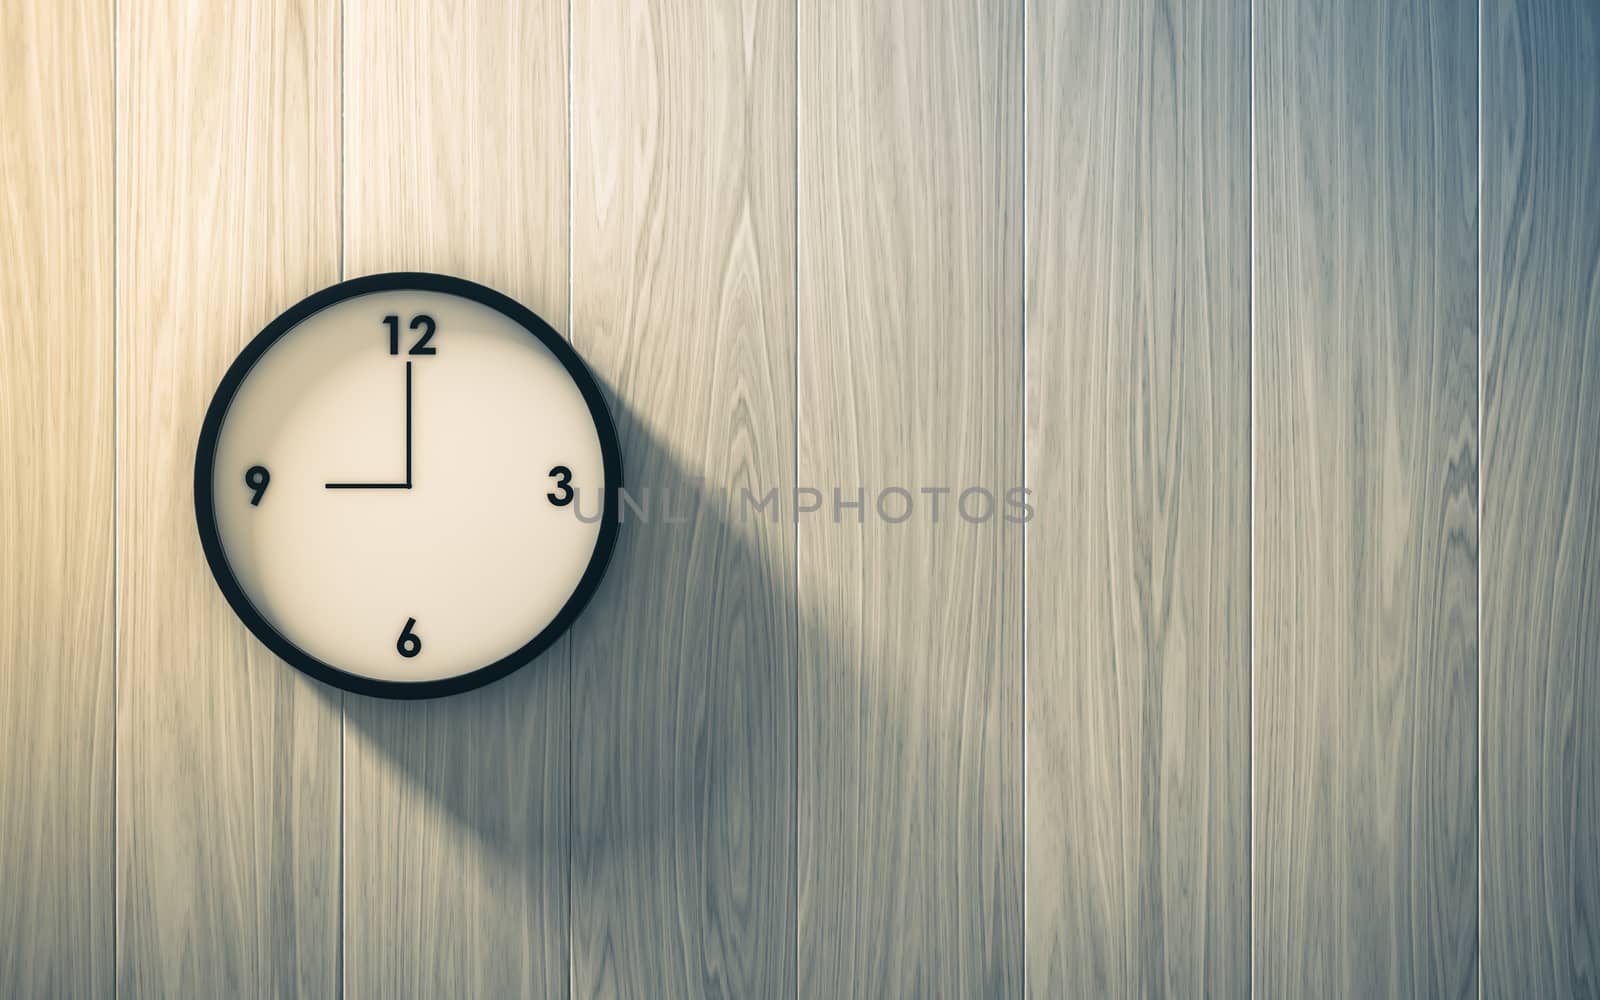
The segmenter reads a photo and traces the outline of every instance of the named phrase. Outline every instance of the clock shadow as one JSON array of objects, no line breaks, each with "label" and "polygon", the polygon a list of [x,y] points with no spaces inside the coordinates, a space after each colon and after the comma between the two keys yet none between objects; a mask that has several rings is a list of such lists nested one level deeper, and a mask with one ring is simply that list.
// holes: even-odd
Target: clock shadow
[{"label": "clock shadow", "polygon": [[[874,522],[832,521],[828,507],[802,518],[798,531],[846,533],[823,547],[811,538],[807,558],[846,553],[839,565],[807,567],[805,598],[797,576],[793,435],[780,452],[763,450],[750,426],[714,429],[736,444],[703,458],[689,459],[603,382],[622,445],[627,489],[643,513],[627,505],[611,565],[591,604],[560,643],[507,678],[467,694],[423,702],[385,701],[344,693],[347,920],[378,907],[415,907],[416,898],[397,899],[392,865],[423,865],[457,886],[448,897],[473,899],[471,890],[524,896],[528,913],[541,913],[551,936],[571,922],[574,968],[596,969],[605,951],[672,934],[681,947],[747,981],[795,982],[800,877],[830,933],[879,937],[895,900],[856,905],[853,878],[894,870],[924,904],[992,914],[995,894],[1020,888],[1020,665],[1012,685],[995,676],[974,681],[939,668],[950,652],[927,648],[930,636],[894,634],[825,580],[883,577],[874,557],[904,571],[903,585],[934,603],[974,580],[941,572],[941,557],[957,555],[962,524],[926,553],[916,540],[866,546],[866,532],[913,530]],[[978,898],[962,901],[953,881],[960,842],[1014,867]],[[993,710],[994,699],[1017,701],[998,714],[1019,720],[1016,734],[986,732],[977,748],[959,713]],[[777,520],[743,502],[743,486],[756,498],[776,487],[782,508]],[[435,815],[449,821],[452,836],[428,825]],[[1015,758],[995,745],[998,739],[1017,743]],[[972,704],[952,705],[957,685]],[[873,749],[864,763],[853,750],[859,744]],[[982,656],[981,634],[966,651]]]}]

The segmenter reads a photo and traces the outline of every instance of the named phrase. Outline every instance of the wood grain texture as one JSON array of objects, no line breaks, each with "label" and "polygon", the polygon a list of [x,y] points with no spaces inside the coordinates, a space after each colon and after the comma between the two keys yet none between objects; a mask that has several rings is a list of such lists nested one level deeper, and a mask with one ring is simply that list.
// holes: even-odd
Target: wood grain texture
[{"label": "wood grain texture", "polygon": [[1255,685],[1254,987],[1261,996],[1464,996],[1477,989],[1476,862],[1477,501],[1475,5],[1468,0],[1344,8],[1299,0],[1255,6],[1255,367],[1256,421],[1254,681]]},{"label": "wood grain texture", "polygon": [[0,996],[102,996],[112,991],[113,933],[113,408],[112,9],[104,0],[40,4],[25,0],[0,0],[0,259],[0,471],[0,804]]},{"label": "wood grain texture", "polygon": [[1600,613],[1600,251],[1600,96],[1594,77],[1600,62],[1600,8],[1583,0],[1520,0],[1486,6],[1482,35],[1483,389],[1483,535],[1482,920],[1484,996],[1594,997],[1600,994]]},{"label": "wood grain texture", "polygon": [[[347,993],[353,997],[556,995],[567,990],[569,806],[569,648],[565,641],[507,679],[461,697],[409,704],[346,696],[345,936]],[[345,249],[348,275],[405,268],[451,273],[493,286],[529,306],[560,330],[568,325],[566,0],[349,1],[346,6]]]},{"label": "wood grain texture", "polygon": [[1043,509],[1028,529],[1027,625],[1027,992],[1039,996],[1245,995],[1249,990],[1249,668],[1250,328],[1249,324],[1250,72],[1248,0],[1218,0],[1176,8],[1158,2],[1061,4],[1030,0],[1028,11],[1027,367],[1029,480]]},{"label": "wood grain texture", "polygon": [[796,646],[793,524],[745,514],[741,495],[791,487],[794,467],[794,6],[787,2],[594,0],[573,9],[573,340],[611,391],[630,493],[647,504],[649,521],[625,524],[605,588],[574,632],[573,996],[791,997],[795,989],[795,806]]},{"label": "wood grain texture", "polygon": [[338,276],[338,8],[326,0],[280,0],[236,6],[126,0],[119,7],[117,124],[118,560],[117,986],[125,996],[328,995],[337,988],[339,849],[339,699],[270,656],[233,616],[206,567],[195,527],[192,498],[193,466],[201,419],[223,373],[243,345],[285,307]]},{"label": "wood grain texture", "polygon": [[[799,485],[821,491],[822,511],[799,515],[799,980],[801,996],[1016,996],[1022,988],[1022,529],[995,510],[984,524],[968,523],[955,510],[960,492],[979,487],[1000,495],[1022,483],[1022,62],[1021,7],[961,0],[801,4],[799,28],[798,337]],[[909,489],[915,506],[911,520],[889,524],[873,509],[882,489]],[[934,524],[927,487],[951,489]],[[845,503],[864,493],[865,509],[834,512],[834,489]],[[905,502],[891,493],[886,509],[899,518]],[[974,493],[967,507],[977,518],[984,502]]]}]

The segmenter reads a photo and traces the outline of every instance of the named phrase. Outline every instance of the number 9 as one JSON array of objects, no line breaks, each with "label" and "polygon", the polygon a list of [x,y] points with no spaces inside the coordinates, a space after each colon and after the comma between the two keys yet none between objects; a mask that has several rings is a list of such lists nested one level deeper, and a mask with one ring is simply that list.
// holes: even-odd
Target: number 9
[{"label": "number 9", "polygon": [[264,466],[256,465],[248,469],[244,477],[244,482],[253,492],[250,502],[252,506],[258,506],[267,489],[270,479],[270,473]]}]

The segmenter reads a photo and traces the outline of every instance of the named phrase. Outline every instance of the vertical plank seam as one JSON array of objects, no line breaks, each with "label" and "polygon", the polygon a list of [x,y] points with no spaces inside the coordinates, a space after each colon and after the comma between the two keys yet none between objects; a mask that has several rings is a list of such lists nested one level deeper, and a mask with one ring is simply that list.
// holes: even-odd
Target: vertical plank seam
[{"label": "vertical plank seam", "polygon": [[[338,996],[342,999],[347,992],[346,939],[347,849],[347,833],[346,692],[340,690],[339,871],[339,896],[337,922],[336,969],[338,980]],[[339,224],[339,277],[342,282],[346,277],[347,220],[346,191],[346,156],[347,122],[346,78],[347,62],[346,29],[347,1],[341,0],[339,10],[340,15],[338,51],[340,66]]]},{"label": "vertical plank seam", "polygon": [[1249,771],[1248,810],[1249,815],[1247,881],[1247,913],[1249,957],[1248,994],[1256,996],[1256,842],[1257,822],[1256,753],[1256,537],[1256,495],[1258,463],[1257,392],[1257,250],[1256,245],[1257,211],[1256,82],[1257,51],[1256,40],[1256,4],[1249,4],[1248,26],[1249,96],[1249,265],[1248,284],[1249,310],[1247,347],[1249,374],[1249,448],[1250,452],[1248,532],[1249,562],[1247,573],[1249,590],[1248,615],[1249,732],[1247,736],[1247,754]]},{"label": "vertical plank seam", "polygon": [[120,770],[119,744],[120,670],[120,524],[119,516],[120,466],[120,334],[118,320],[120,294],[119,237],[119,192],[120,124],[117,111],[117,97],[120,84],[118,38],[119,0],[108,0],[112,15],[110,29],[112,143],[111,186],[111,264],[113,284],[111,301],[112,373],[112,417],[113,445],[111,507],[112,533],[112,620],[113,644],[111,820],[113,838],[111,888],[112,957],[111,978],[113,999],[119,995],[118,955],[120,930],[119,910],[120,808],[118,791]]},{"label": "vertical plank seam", "polygon": [[[791,196],[793,337],[792,344],[792,470],[791,495],[797,495],[799,479],[800,329],[799,265],[800,261],[799,190],[801,182],[800,159],[800,59],[801,36],[800,0],[792,0],[792,157],[794,168]],[[801,975],[801,951],[800,900],[801,894],[800,849],[802,805],[801,760],[802,718],[801,675],[803,668],[801,617],[801,581],[799,533],[799,516],[796,512],[792,529],[792,540],[794,559],[794,664],[795,668],[794,735],[794,807],[795,827],[793,867],[796,878],[794,940],[795,960],[794,997],[798,1000]]]},{"label": "vertical plank seam", "polygon": [[[573,894],[577,831],[575,804],[575,761],[577,749],[575,722],[575,700],[574,640],[570,632],[564,643],[566,650],[565,660],[568,733],[566,836],[566,953],[564,957],[568,1000],[574,996],[574,917]],[[571,0],[567,0],[565,21],[566,69],[566,152],[567,275],[566,334],[575,351],[577,340],[574,322],[574,286],[573,269],[575,234],[573,206],[574,172],[574,82],[573,45],[574,25]]]},{"label": "vertical plank seam", "polygon": [[1476,736],[1477,820],[1476,840],[1477,912],[1475,924],[1477,975],[1477,995],[1481,1000],[1485,975],[1483,940],[1484,913],[1483,900],[1483,753],[1483,686],[1484,652],[1482,640],[1483,605],[1482,596],[1482,567],[1485,548],[1482,532],[1482,517],[1486,496],[1483,477],[1484,455],[1483,428],[1483,367],[1482,363],[1483,325],[1482,297],[1483,253],[1483,71],[1483,1],[1477,1],[1476,99],[1477,122],[1475,178],[1476,280],[1476,313],[1475,338],[1477,378],[1475,465],[1477,492],[1475,539],[1476,550],[1474,564],[1476,591],[1475,623],[1477,702]]},{"label": "vertical plank seam", "polygon": [[[1019,0],[1021,53],[1021,123],[1019,140],[1021,168],[1019,277],[1021,360],[1021,459],[1023,499],[1028,497],[1028,254],[1028,204],[1027,200],[1028,160],[1028,0]],[[1028,817],[1028,635],[1029,615],[1028,592],[1028,522],[1024,519],[1021,530],[1021,767],[1021,937],[1019,948],[1022,995],[1028,996],[1029,966],[1027,960],[1027,907]]]}]

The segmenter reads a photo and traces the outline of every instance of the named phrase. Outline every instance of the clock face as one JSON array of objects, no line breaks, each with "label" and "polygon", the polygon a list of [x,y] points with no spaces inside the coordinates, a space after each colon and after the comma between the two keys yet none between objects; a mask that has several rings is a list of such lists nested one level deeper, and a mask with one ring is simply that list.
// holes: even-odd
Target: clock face
[{"label": "clock face", "polygon": [[571,347],[532,312],[494,291],[463,280],[430,274],[384,274],[355,279],[317,293],[279,317],[252,341],[228,371],[207,413],[197,455],[194,498],[202,544],[217,582],[240,618],[272,651],[313,677],[353,691],[388,697],[432,697],[486,684],[536,657],[568,627],[597,587],[615,541],[621,468],[615,432],[597,384]]}]

